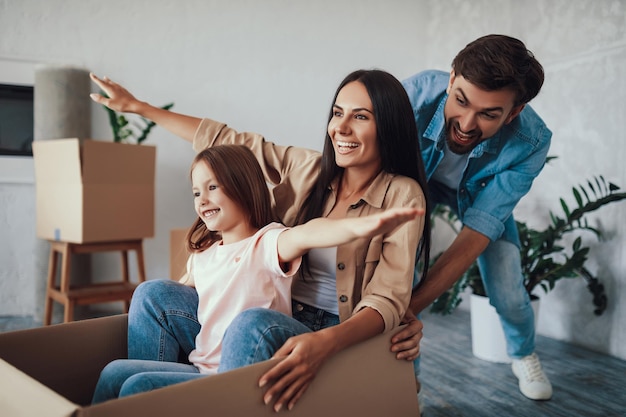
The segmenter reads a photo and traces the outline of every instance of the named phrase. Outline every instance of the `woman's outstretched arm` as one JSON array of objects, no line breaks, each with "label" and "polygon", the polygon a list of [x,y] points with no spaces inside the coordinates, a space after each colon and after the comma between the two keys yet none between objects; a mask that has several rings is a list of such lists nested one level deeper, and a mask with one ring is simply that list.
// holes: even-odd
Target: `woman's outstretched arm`
[{"label": "woman's outstretched arm", "polygon": [[165,110],[137,99],[121,85],[114,82],[106,77],[100,78],[91,72],[90,78],[108,97],[95,93],[89,96],[96,102],[118,112],[133,113],[150,120],[169,131],[173,134],[191,142],[202,119]]}]

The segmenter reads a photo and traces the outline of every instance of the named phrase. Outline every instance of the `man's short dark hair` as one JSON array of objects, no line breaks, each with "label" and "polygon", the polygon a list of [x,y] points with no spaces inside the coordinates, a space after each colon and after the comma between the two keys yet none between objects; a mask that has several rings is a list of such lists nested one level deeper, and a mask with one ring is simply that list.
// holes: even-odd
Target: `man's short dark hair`
[{"label": "man's short dark hair", "polygon": [[456,75],[460,75],[468,81],[482,89],[489,91],[508,89],[516,93],[515,106],[527,103],[539,93],[544,81],[544,73],[542,65],[538,62],[522,41],[505,35],[492,34],[481,37],[470,43],[456,55],[452,63],[452,67]]}]

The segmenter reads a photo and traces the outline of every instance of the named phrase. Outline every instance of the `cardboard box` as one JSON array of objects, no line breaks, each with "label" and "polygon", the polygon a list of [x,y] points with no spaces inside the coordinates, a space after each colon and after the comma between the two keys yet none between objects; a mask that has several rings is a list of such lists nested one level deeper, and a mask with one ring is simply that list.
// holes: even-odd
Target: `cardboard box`
[{"label": "cardboard box", "polygon": [[189,228],[179,228],[170,230],[170,279],[177,280],[185,274],[186,270],[186,265],[189,253],[185,244],[185,238],[188,232]]},{"label": "cardboard box", "polygon": [[37,208],[37,236],[41,239],[80,243],[141,239],[154,236],[155,169],[156,147],[70,138],[33,142]]},{"label": "cardboard box", "polygon": [[[262,391],[257,385],[259,377],[277,361],[267,361],[229,372],[95,405],[90,405],[91,397],[101,369],[113,359],[126,357],[127,315],[113,316],[0,334],[0,416],[17,416],[76,417],[177,416],[264,417],[277,416],[274,411],[262,403]],[[287,415],[294,417],[346,416],[375,417],[409,417],[419,416],[412,362],[397,360],[389,350],[389,334],[383,334],[339,353],[326,362],[305,394]]]}]

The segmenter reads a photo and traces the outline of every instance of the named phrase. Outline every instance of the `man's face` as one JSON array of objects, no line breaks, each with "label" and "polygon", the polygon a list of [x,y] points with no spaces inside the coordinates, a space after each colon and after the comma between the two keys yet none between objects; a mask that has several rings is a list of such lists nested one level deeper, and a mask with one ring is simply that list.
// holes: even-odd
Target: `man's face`
[{"label": "man's face", "polygon": [[457,76],[452,70],[447,91],[449,96],[446,102],[444,110],[447,131],[446,138],[449,149],[453,152],[459,154],[464,154],[468,153],[484,140],[490,138],[504,125],[512,121],[519,113],[525,105],[514,106],[515,92],[507,90],[486,91],[474,85],[461,76]]}]

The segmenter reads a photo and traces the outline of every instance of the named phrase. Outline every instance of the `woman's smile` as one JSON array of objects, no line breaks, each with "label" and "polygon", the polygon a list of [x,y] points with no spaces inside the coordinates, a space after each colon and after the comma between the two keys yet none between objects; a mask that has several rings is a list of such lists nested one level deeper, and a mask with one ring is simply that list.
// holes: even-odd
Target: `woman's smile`
[{"label": "woman's smile", "polygon": [[338,140],[335,141],[336,145],[336,151],[339,153],[344,154],[344,155],[353,151],[354,150],[359,147],[359,144],[354,142],[350,142]]}]

